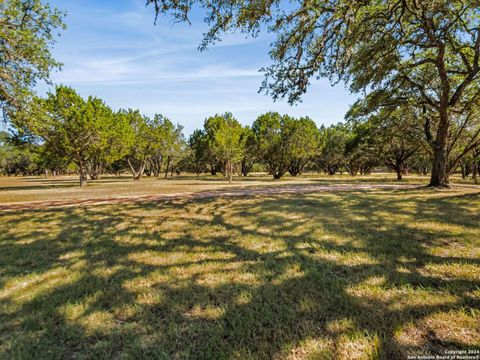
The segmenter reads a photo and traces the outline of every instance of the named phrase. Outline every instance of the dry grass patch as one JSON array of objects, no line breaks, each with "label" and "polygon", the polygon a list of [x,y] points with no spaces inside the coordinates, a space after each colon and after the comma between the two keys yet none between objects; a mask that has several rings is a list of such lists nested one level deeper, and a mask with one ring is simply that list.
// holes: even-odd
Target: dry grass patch
[{"label": "dry grass patch", "polygon": [[472,349],[480,345],[480,243],[480,191],[476,188],[459,188],[447,191],[413,190],[340,192],[186,201],[106,205],[93,207],[10,212],[0,215],[0,357],[20,359],[40,358],[273,359],[401,359],[412,353],[426,351],[439,354],[446,349]]}]

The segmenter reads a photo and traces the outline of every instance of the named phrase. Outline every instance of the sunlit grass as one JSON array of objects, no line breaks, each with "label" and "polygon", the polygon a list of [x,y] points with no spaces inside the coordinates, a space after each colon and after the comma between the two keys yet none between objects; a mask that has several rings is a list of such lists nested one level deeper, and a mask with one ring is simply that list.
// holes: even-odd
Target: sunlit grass
[{"label": "sunlit grass", "polygon": [[[394,175],[381,173],[367,176],[360,176],[352,177],[346,174],[332,176],[311,173],[300,176],[292,177],[287,175],[277,181],[265,174],[252,174],[247,177],[234,177],[234,183],[229,185],[227,180],[220,175],[216,176],[204,176],[188,175],[165,178],[144,177],[141,181],[133,181],[130,176],[124,175],[118,177],[105,175],[99,180],[89,182],[87,188],[78,188],[78,176],[62,176],[46,178],[42,176],[28,177],[8,177],[0,176],[0,203],[35,201],[95,199],[182,193],[195,193],[214,190],[260,187],[276,185],[280,186],[284,185],[358,183],[397,183]],[[428,184],[427,177],[412,175],[400,183]]]},{"label": "sunlit grass", "polygon": [[427,352],[440,354],[445,349],[480,347],[480,190],[470,187],[444,191],[414,190],[340,192],[183,201],[107,205],[75,208],[9,212],[0,215],[0,356],[7,358],[80,358],[329,359],[403,359],[409,354]]}]

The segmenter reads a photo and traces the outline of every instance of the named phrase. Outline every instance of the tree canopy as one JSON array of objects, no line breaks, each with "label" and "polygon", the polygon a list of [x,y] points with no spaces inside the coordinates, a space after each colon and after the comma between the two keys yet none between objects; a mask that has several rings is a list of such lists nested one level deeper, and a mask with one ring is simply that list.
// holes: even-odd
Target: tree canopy
[{"label": "tree canopy", "polygon": [[0,2],[0,104],[5,116],[8,109],[20,107],[31,94],[32,88],[38,80],[49,80],[52,69],[59,68],[60,63],[53,58],[50,51],[50,47],[54,43],[57,30],[64,27],[63,19],[64,14],[58,10],[39,0],[6,0]]},{"label": "tree canopy", "polygon": [[290,102],[297,102],[307,90],[312,78],[327,77],[334,83],[342,80],[348,83],[352,91],[357,92],[363,90],[376,93],[377,105],[408,102],[411,106],[423,111],[423,115],[419,120],[425,122],[425,130],[430,139],[433,154],[431,186],[446,186],[448,182],[447,157],[451,119],[457,113],[465,114],[480,95],[480,1],[449,0],[427,1],[405,0],[358,1],[334,0],[315,2],[304,0],[295,1],[286,6],[279,1],[197,0],[148,0],[147,4],[154,4],[157,14],[172,14],[177,20],[188,21],[191,10],[198,6],[206,12],[206,21],[210,27],[204,38],[201,48],[220,39],[223,33],[238,30],[254,35],[264,28],[278,34],[270,52],[274,64],[264,69],[266,77],[261,88],[275,98],[287,97]]}]

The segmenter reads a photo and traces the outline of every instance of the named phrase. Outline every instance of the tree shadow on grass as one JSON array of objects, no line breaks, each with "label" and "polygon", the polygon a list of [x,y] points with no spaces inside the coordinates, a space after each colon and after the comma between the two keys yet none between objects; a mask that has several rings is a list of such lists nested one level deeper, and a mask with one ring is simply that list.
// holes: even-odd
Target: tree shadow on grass
[{"label": "tree shadow on grass", "polygon": [[[0,231],[0,340],[0,351],[8,358],[197,358],[208,359],[231,358],[353,358],[361,356],[365,358],[402,359],[414,350],[441,353],[443,349],[474,347],[477,328],[469,329],[467,325],[479,318],[478,277],[440,273],[431,266],[479,268],[479,257],[462,255],[461,251],[439,255],[433,250],[462,242],[465,247],[478,231],[478,197],[426,196],[417,191],[386,191],[381,194],[360,192],[252,197],[241,199],[206,199],[163,203],[123,204],[63,210],[34,210],[1,215]],[[448,332],[463,331],[464,337],[447,337],[441,331],[446,327]],[[469,248],[478,254],[478,244]]]}]

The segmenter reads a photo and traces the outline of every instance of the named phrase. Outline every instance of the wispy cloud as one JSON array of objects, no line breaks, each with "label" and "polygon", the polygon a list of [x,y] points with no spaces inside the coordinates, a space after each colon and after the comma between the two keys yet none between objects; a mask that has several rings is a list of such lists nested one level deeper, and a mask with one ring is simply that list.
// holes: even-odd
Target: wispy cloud
[{"label": "wispy cloud", "polygon": [[93,95],[100,96],[114,108],[137,108],[149,115],[159,112],[183,124],[188,134],[202,124],[204,118],[217,112],[232,111],[244,123],[250,123],[262,112],[272,110],[297,116],[309,115],[320,124],[341,121],[348,105],[355,100],[341,87],[331,88],[326,80],[314,81],[302,104],[292,108],[285,102],[273,103],[271,99],[257,92],[263,75],[257,70],[270,63],[268,56],[269,46],[273,39],[270,33],[257,38],[247,37],[243,34],[228,34],[216,45],[201,53],[196,50],[207,28],[201,19],[201,14],[194,14],[198,19],[190,26],[186,24],[173,24],[172,20],[166,17],[159,18],[155,27],[153,9],[144,7],[144,0],[49,0],[55,5],[68,11],[68,30],[63,34],[54,50],[54,56],[64,63],[63,71],[54,75],[54,81],[75,87],[84,96]]}]

